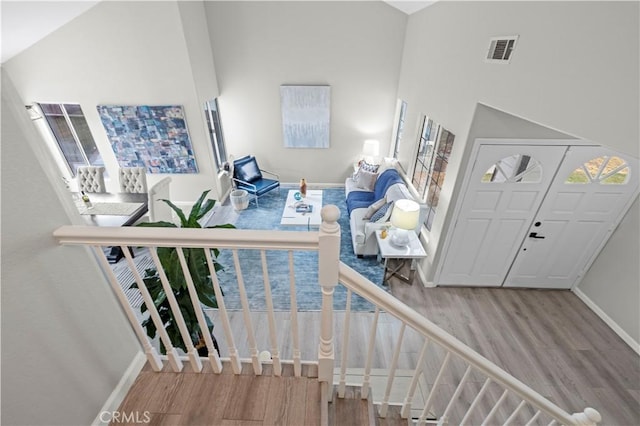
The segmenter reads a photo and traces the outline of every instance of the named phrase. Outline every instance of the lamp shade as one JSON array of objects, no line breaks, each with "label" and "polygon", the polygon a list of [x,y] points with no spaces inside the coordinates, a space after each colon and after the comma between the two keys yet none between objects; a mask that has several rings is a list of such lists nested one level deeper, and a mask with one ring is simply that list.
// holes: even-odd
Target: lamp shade
[{"label": "lamp shade", "polygon": [[407,199],[402,199],[395,202],[391,217],[391,224],[397,228],[408,230],[412,230],[416,228],[418,224],[420,209],[419,204],[414,201]]},{"label": "lamp shade", "polygon": [[375,157],[379,156],[379,141],[374,139],[368,139],[364,141],[364,142],[362,150],[362,155],[365,157]]},{"label": "lamp shade", "polygon": [[409,243],[409,238],[408,231],[413,230],[418,226],[420,210],[419,204],[414,201],[407,199],[400,199],[395,202],[390,221],[393,226],[397,228],[394,232],[391,239],[392,243],[398,246],[407,246]]}]

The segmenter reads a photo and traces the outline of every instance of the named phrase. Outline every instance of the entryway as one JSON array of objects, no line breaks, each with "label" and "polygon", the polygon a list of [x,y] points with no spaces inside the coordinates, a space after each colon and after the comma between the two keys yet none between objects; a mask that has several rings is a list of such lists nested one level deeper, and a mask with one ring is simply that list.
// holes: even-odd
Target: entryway
[{"label": "entryway", "polygon": [[496,144],[487,142],[479,144],[463,182],[462,201],[454,213],[453,230],[445,244],[443,261],[435,280],[437,285],[447,285],[568,289],[577,283],[600,251],[638,193],[638,160],[600,146],[590,146],[553,143],[534,143]]}]

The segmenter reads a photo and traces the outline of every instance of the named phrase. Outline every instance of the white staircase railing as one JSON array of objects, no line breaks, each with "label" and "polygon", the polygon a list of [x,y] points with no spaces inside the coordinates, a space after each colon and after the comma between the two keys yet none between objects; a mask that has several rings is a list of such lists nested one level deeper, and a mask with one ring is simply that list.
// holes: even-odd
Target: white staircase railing
[{"label": "white staircase railing", "polygon": [[[182,371],[186,361],[195,372],[203,371],[203,360],[209,363],[214,373],[220,373],[223,367],[221,360],[228,360],[234,373],[239,375],[242,361],[250,362],[256,375],[262,374],[262,365],[266,362],[273,365],[273,375],[280,375],[283,363],[293,364],[294,374],[300,376],[303,363],[318,363],[318,379],[323,385],[322,399],[329,401],[333,393],[335,359],[333,293],[339,283],[348,289],[342,332],[341,357],[338,379],[338,397],[342,397],[347,383],[347,361],[349,354],[352,294],[357,294],[375,305],[365,356],[353,367],[360,371],[357,385],[361,385],[363,399],[371,393],[378,318],[383,313],[399,322],[390,364],[376,370],[385,372],[384,390],[378,401],[380,417],[385,417],[390,404],[401,404],[402,416],[423,424],[428,420],[456,424],[545,424],[594,425],[601,420],[599,413],[589,407],[581,413],[570,414],[439,328],[422,316],[341,262],[339,258],[340,244],[339,209],[334,206],[325,206],[322,211],[323,222],[318,232],[274,231],[226,229],[186,229],[178,228],[62,226],[53,235],[62,245],[82,245],[91,247],[141,344],[152,370],[161,371],[165,362],[176,372]],[[318,282],[322,290],[322,299],[317,356],[302,355],[301,339],[315,338],[307,329],[302,336],[296,294],[296,279],[293,256],[297,251],[314,251],[318,253]],[[204,359],[198,355],[189,330],[171,290],[171,282],[160,266],[157,249],[162,247],[175,248],[208,354]],[[202,310],[184,253],[186,249],[200,249],[204,251],[218,308],[213,314],[223,330],[220,355],[207,327],[207,319]],[[130,254],[130,247],[146,247],[156,269],[180,332],[181,342],[173,341],[164,329],[162,319],[145,284],[142,268]],[[267,254],[273,251],[288,252],[291,310],[287,315],[289,336],[280,336],[277,321],[279,313],[274,310]],[[154,324],[166,355],[159,354],[157,343],[148,337],[140,314],[129,302],[126,290],[131,283],[119,282],[104,253],[104,247],[120,246],[148,311],[148,320]],[[254,317],[244,285],[240,250],[259,250],[266,309],[259,318],[266,316],[266,337],[255,332],[263,324],[254,324]],[[213,249],[231,250],[241,304],[245,343],[238,335],[238,316],[228,312],[212,254]],[[403,396],[399,402],[392,398],[401,352],[408,332],[421,339],[419,356],[411,368],[402,367],[403,372],[410,371],[410,380],[402,390]],[[269,360],[261,356],[260,347],[269,349]],[[349,370],[349,381],[354,382],[354,372]],[[416,397],[417,388],[421,389],[422,399]],[[186,351],[176,349],[182,342]]]},{"label": "white staircase railing", "polygon": [[[596,409],[588,408],[583,412],[571,414],[565,411],[434,324],[383,290],[369,282],[348,266],[340,264],[340,282],[352,292],[372,302],[376,307],[376,317],[383,311],[400,321],[400,330],[394,347],[392,361],[387,368],[386,387],[382,401],[375,401],[380,404],[380,416],[385,417],[404,334],[408,328],[422,337],[423,341],[410,384],[401,403],[403,417],[410,417],[416,389],[428,363],[434,375],[428,391],[424,396],[424,403],[416,420],[418,424],[423,424],[430,418],[436,419],[438,424],[448,423],[455,424],[558,424],[577,425],[596,425],[601,419]],[[370,386],[370,372],[376,335],[375,330],[377,324],[374,320],[370,333],[368,351],[361,383],[363,396],[367,396]],[[338,393],[345,384],[347,352],[346,344],[349,340],[349,312],[347,311],[343,328],[343,348]],[[475,383],[482,382],[480,389],[471,396],[468,391],[471,375]],[[427,356],[430,352],[437,354],[427,363]],[[447,386],[440,386],[446,376],[448,381]],[[457,368],[451,368],[454,360],[458,362]],[[453,390],[445,397],[446,389]],[[440,407],[436,407],[436,397],[439,401]],[[466,398],[461,398],[462,393],[466,393]],[[490,393],[497,397],[492,400]]]}]

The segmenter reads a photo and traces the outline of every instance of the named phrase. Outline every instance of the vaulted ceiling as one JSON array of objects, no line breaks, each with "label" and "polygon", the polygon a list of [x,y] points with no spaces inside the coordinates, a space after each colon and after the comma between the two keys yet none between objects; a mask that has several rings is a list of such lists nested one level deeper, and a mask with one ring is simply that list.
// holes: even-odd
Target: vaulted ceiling
[{"label": "vaulted ceiling", "polygon": [[[4,62],[37,42],[97,4],[101,0],[65,1],[32,1],[0,0],[1,34],[0,62]],[[436,1],[430,1],[407,0],[403,1],[385,1],[390,5],[408,14],[413,13],[426,7]]]}]

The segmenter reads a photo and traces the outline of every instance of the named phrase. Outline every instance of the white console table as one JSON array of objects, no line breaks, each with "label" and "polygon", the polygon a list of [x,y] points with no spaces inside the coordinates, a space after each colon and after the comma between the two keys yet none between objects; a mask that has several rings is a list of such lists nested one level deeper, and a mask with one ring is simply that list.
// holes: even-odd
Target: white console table
[{"label": "white console table", "polygon": [[[426,258],[427,255],[418,237],[415,232],[409,232],[409,245],[401,247],[394,245],[391,241],[391,236],[394,230],[390,229],[386,238],[382,238],[381,234],[382,230],[376,230],[375,234],[379,249],[379,255],[384,261],[384,265],[385,269],[382,284],[387,283],[388,279],[394,276],[398,278],[403,282],[411,284],[413,280],[415,272],[415,267],[414,260],[422,258]],[[409,277],[401,274],[402,268],[406,266],[411,261]],[[390,261],[393,261],[394,265],[390,266]]]}]

